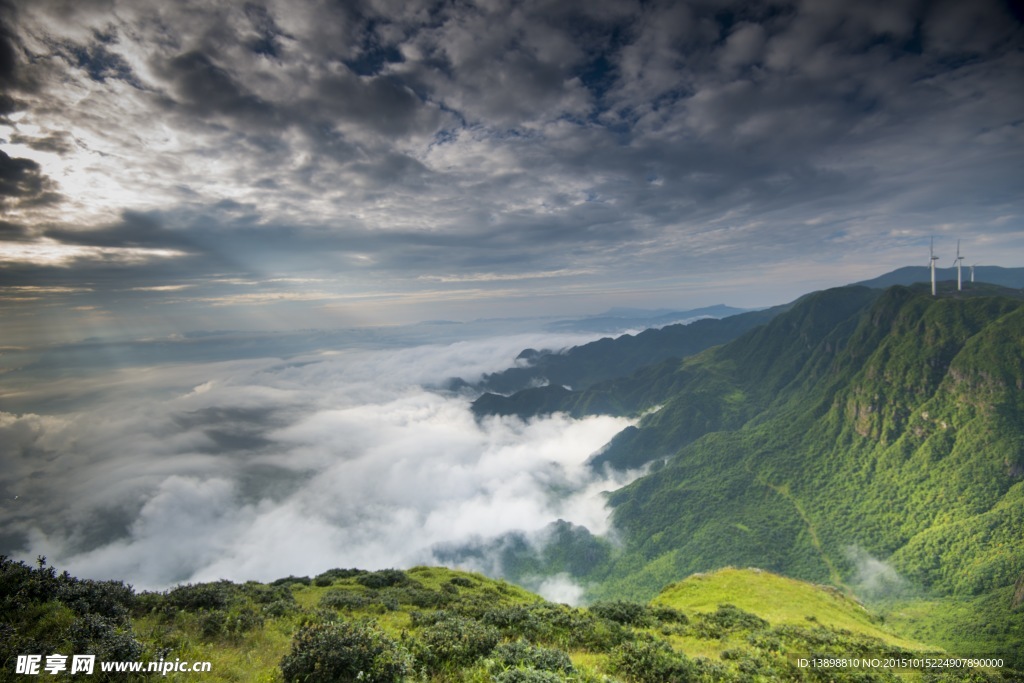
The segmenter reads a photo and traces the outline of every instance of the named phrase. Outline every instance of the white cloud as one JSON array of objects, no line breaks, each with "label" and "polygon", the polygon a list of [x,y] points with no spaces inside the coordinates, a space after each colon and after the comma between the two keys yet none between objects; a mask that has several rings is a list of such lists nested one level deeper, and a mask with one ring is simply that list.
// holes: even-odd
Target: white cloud
[{"label": "white cloud", "polygon": [[535,589],[537,593],[549,601],[574,605],[579,605],[583,597],[585,589],[564,572],[551,577],[545,578],[538,583]]},{"label": "white cloud", "polygon": [[421,387],[458,374],[468,379],[506,366],[521,347],[560,341],[536,336],[374,352],[351,350],[289,362],[266,360],[155,369],[135,385],[92,386],[93,401],[76,412],[58,416],[0,414],[0,427],[6,437],[2,457],[13,465],[0,480],[0,487],[19,495],[20,508],[0,512],[6,530],[26,535],[17,555],[46,554],[54,564],[84,576],[125,579],[145,589],[187,580],[268,580],[291,574],[314,574],[334,566],[380,568],[434,561],[431,548],[520,531],[534,535],[559,518],[602,532],[609,525],[602,492],[628,481],[594,473],[583,464],[629,421],[599,416],[577,420],[559,414],[526,422],[513,418],[474,419],[466,397],[438,394]]}]

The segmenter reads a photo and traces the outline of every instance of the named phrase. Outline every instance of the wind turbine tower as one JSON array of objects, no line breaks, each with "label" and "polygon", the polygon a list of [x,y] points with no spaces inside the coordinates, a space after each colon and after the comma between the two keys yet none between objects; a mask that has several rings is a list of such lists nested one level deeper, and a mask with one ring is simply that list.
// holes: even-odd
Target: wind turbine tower
[{"label": "wind turbine tower", "polygon": [[[961,265],[964,258],[964,256],[960,255],[960,240],[958,240],[957,247],[957,254],[954,263],[957,267],[958,283],[958,291],[962,291]],[[973,266],[972,268],[972,282],[973,280]]]},{"label": "wind turbine tower", "polygon": [[972,284],[975,282],[974,276],[975,274],[974,270],[976,264],[972,264],[970,267],[970,280]]},{"label": "wind turbine tower", "polygon": [[931,287],[932,296],[936,297],[936,262],[939,257],[934,254],[934,237],[931,238],[930,255]]}]

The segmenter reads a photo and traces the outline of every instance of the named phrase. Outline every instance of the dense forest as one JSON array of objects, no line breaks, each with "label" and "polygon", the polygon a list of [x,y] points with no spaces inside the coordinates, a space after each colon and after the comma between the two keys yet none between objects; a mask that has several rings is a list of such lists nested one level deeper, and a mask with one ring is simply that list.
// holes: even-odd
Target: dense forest
[{"label": "dense forest", "polygon": [[[593,459],[594,467],[650,467],[652,471],[608,498],[624,547],[587,566],[581,577],[594,582],[594,595],[647,599],[675,578],[728,565],[753,566],[852,590],[899,615],[915,614],[907,623],[946,646],[1019,658],[1024,648],[1024,619],[1016,596],[1024,571],[1024,310],[1019,291],[977,284],[963,293],[945,286],[936,299],[923,286],[876,289],[849,287],[815,293],[731,342],[686,358],[672,359],[579,391],[528,389],[509,396],[486,395],[476,402],[477,414],[510,413],[525,417],[557,409],[579,415],[597,412],[643,416]],[[578,529],[565,540],[577,546],[601,544]]]}]

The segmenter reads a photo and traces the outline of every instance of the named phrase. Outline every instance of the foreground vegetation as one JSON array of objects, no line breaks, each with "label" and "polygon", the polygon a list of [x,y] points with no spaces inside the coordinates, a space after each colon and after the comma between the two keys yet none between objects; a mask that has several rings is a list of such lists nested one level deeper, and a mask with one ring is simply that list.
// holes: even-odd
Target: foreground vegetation
[{"label": "foreground vegetation", "polygon": [[[526,683],[588,682],[669,683],[688,681],[964,681],[965,672],[863,668],[838,671],[799,666],[799,658],[868,658],[937,656],[937,650],[896,635],[858,604],[832,589],[817,587],[756,570],[728,570],[675,583],[649,604],[607,600],[584,609],[554,604],[511,584],[444,568],[419,567],[404,571],[331,570],[312,579],[291,577],[268,584],[219,582],[178,586],[162,593],[138,593],[121,583],[80,580],[43,565],[34,568],[3,558],[0,568],[2,594],[0,654],[5,678],[18,680],[13,668],[18,654],[96,654],[98,660],[211,661],[210,673],[174,673],[174,681],[364,681],[375,683],[406,681]],[[1008,670],[973,669],[970,681],[1021,680]],[[145,680],[146,674],[105,674],[97,670],[92,680]],[[55,678],[76,679],[66,672]]]}]

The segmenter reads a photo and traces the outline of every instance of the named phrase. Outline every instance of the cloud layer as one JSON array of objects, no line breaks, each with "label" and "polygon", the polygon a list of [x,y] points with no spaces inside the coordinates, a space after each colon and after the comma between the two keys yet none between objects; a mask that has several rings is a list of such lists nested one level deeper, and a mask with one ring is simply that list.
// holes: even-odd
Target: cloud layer
[{"label": "cloud layer", "polygon": [[[0,5],[0,139],[6,148],[0,160],[0,297],[10,333],[30,338],[68,335],[59,318],[104,331],[114,323],[128,333],[169,324],[195,330],[218,319],[242,326],[408,320],[641,303],[777,303],[816,286],[862,279],[894,266],[920,262],[931,234],[943,245],[963,237],[971,261],[1002,264],[1024,246],[1019,179],[1024,168],[1021,122],[1024,28],[1012,5],[995,0],[904,2],[543,2],[216,2],[14,0]],[[2,288],[56,284],[77,288],[74,293],[43,292],[32,304]]]},{"label": "cloud layer", "polygon": [[29,559],[43,553],[56,565],[83,576],[126,579],[146,589],[188,580],[269,580],[293,574],[312,575],[333,567],[386,568],[434,561],[432,548],[493,538],[512,531],[537,532],[559,518],[583,525],[598,533],[608,529],[602,492],[626,481],[593,474],[583,463],[628,422],[606,416],[575,421],[560,415],[524,423],[514,419],[473,420],[467,398],[428,391],[421,386],[458,374],[468,378],[502,367],[523,344],[542,340],[521,337],[442,346],[421,346],[385,352],[351,350],[288,361],[257,360],[138,368],[93,387],[89,402],[78,409],[50,415],[0,413],[3,550]]}]

